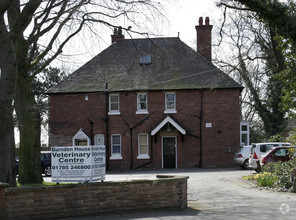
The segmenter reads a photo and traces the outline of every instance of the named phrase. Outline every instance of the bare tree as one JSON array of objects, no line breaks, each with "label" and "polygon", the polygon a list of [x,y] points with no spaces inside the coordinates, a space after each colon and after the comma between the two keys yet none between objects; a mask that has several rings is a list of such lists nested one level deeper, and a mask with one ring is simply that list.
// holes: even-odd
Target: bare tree
[{"label": "bare tree", "polygon": [[[296,24],[295,19],[296,21],[295,6],[295,1],[291,0],[286,1],[270,0],[237,0],[233,1],[227,0],[223,0],[220,2],[228,7],[237,8],[232,2],[238,2],[242,4],[239,6],[245,6],[244,10],[248,10],[254,12],[261,20],[266,22],[271,27],[276,30],[276,32],[282,36],[286,39],[291,38],[295,45],[296,41]],[[243,7],[239,7],[240,9]]]},{"label": "bare tree", "polygon": [[267,137],[279,134],[285,130],[285,112],[280,106],[282,94],[282,83],[276,77],[284,68],[282,55],[276,49],[277,45],[273,38],[274,33],[270,27],[259,22],[255,18],[254,14],[241,9],[237,11],[230,13],[225,17],[226,21],[220,33],[223,37],[223,44],[226,44],[230,52],[227,57],[222,57],[218,58],[217,63],[229,73],[233,75],[241,84],[245,86],[245,90],[242,94],[242,120],[252,121],[252,125],[258,124],[262,121],[264,130]]},{"label": "bare tree", "polygon": [[296,42],[296,16],[295,12],[296,8],[296,4],[295,0],[279,1],[281,0],[234,0],[236,1],[228,0],[220,0],[218,5],[233,9],[249,11],[253,12],[257,19],[261,22],[267,24],[272,30],[274,36],[278,36],[276,41],[273,39],[276,44],[279,44],[277,50],[276,54],[283,54],[282,63],[285,64],[285,69],[280,74],[279,78],[284,84],[283,90],[285,94],[283,98],[284,102],[283,104],[285,109],[289,111],[290,115],[295,116],[295,111],[296,107],[295,100],[295,95],[296,93],[295,88],[296,76],[295,78],[296,66],[295,64],[296,52],[295,46]]},{"label": "bare tree", "polygon": [[[36,102],[32,86],[33,80],[54,60],[62,53],[65,46],[76,36],[83,31],[87,30],[95,32],[94,27],[100,27],[104,26],[113,27],[119,27],[118,20],[120,17],[124,17],[128,25],[139,26],[138,22],[152,18],[156,13],[160,13],[160,4],[152,0],[61,0],[1,0],[0,13],[0,27],[1,47],[8,47],[0,50],[0,58],[6,58],[0,63],[2,68],[0,104],[1,108],[0,141],[0,168],[3,167],[3,172],[1,172],[0,181],[8,182],[7,177],[14,179],[12,162],[14,155],[12,119],[12,101],[14,98],[14,106],[16,111],[20,133],[20,149],[19,156],[20,160],[19,177],[19,182],[24,184],[29,183],[42,183],[42,178],[40,168],[40,111]],[[121,27],[125,30],[130,31],[130,28]],[[103,26],[97,26],[94,24],[100,24]],[[2,123],[2,117],[4,121],[8,123]],[[12,185],[16,184],[10,181]],[[8,86],[9,90],[5,90]],[[136,29],[132,32],[137,32]]]}]

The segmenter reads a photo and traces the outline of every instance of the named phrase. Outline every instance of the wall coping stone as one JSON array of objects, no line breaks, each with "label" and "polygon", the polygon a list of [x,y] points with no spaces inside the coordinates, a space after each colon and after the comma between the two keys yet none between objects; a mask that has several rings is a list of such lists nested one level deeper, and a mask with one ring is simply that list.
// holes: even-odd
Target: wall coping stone
[{"label": "wall coping stone", "polygon": [[0,182],[0,187],[8,187],[10,185],[7,183]]},{"label": "wall coping stone", "polygon": [[[162,175],[156,175],[156,179],[136,179],[132,180],[114,181],[92,182],[94,183],[68,183],[70,184],[64,183],[60,184],[51,186],[42,186],[44,185],[38,186],[32,186],[12,187],[8,187],[4,190],[7,192],[22,192],[31,191],[50,190],[64,188],[82,188],[92,186],[90,185],[97,186],[105,186],[122,185],[126,185],[135,184],[135,185],[139,184],[150,183],[150,184],[162,182],[169,182],[173,181],[173,182],[186,180],[189,179],[189,176],[182,176]],[[3,186],[8,186],[8,184],[7,184]]]}]

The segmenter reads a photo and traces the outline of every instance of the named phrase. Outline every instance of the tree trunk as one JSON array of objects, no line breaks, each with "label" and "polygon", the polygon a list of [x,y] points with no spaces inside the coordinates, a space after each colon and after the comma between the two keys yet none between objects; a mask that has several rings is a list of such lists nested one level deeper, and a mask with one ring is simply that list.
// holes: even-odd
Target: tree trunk
[{"label": "tree trunk", "polygon": [[0,19],[0,182],[4,182],[9,184],[11,186],[16,186],[15,169],[15,149],[14,136],[13,113],[13,100],[16,82],[16,60],[15,56],[13,52],[13,46],[10,40],[10,37],[6,30],[4,22],[2,16]]},{"label": "tree trunk", "polygon": [[30,77],[23,78],[19,71],[18,77],[15,103],[16,101],[16,110],[19,126],[20,134],[19,163],[19,177],[18,179],[19,183],[23,184],[42,183],[43,179],[42,178],[41,168],[40,153],[41,148],[40,137],[40,114],[35,102],[35,98],[32,89]]},{"label": "tree trunk", "polygon": [[[7,103],[7,107],[2,108],[2,105],[6,105],[5,103],[1,101],[0,126],[0,172],[0,182],[8,183],[10,187],[11,186],[15,186],[16,185],[15,164],[15,150],[14,133],[14,129],[12,117],[12,109],[11,102]],[[10,115],[3,114],[3,110],[6,112],[10,112]]]}]

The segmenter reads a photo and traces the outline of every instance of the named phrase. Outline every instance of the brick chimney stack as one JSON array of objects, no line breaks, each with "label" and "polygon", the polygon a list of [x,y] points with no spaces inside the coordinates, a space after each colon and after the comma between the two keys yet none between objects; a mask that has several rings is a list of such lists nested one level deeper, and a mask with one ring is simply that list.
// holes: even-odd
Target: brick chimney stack
[{"label": "brick chimney stack", "polygon": [[195,27],[197,35],[197,52],[198,52],[207,59],[211,62],[212,61],[211,52],[211,34],[212,28],[213,26],[209,24],[210,22],[210,21],[209,17],[206,17],[205,22],[205,24],[203,24],[203,19],[201,16],[199,19],[199,25]]},{"label": "brick chimney stack", "polygon": [[111,44],[112,44],[119,40],[124,40],[124,35],[122,33],[122,27],[118,27],[117,29],[115,26],[114,31],[112,36],[111,34]]}]

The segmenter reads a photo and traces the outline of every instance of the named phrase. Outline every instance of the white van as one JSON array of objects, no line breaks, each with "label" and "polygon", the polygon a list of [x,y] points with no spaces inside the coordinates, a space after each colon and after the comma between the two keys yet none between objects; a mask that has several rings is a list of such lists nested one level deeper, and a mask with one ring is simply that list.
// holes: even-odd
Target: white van
[{"label": "white van", "polygon": [[249,167],[250,169],[254,169],[257,172],[259,172],[258,167],[258,163],[260,163],[260,160],[259,162],[261,155],[262,155],[270,150],[271,150],[272,147],[283,146],[288,146],[292,145],[290,143],[276,142],[268,142],[266,143],[258,143],[252,144],[252,147],[249,156]]}]

